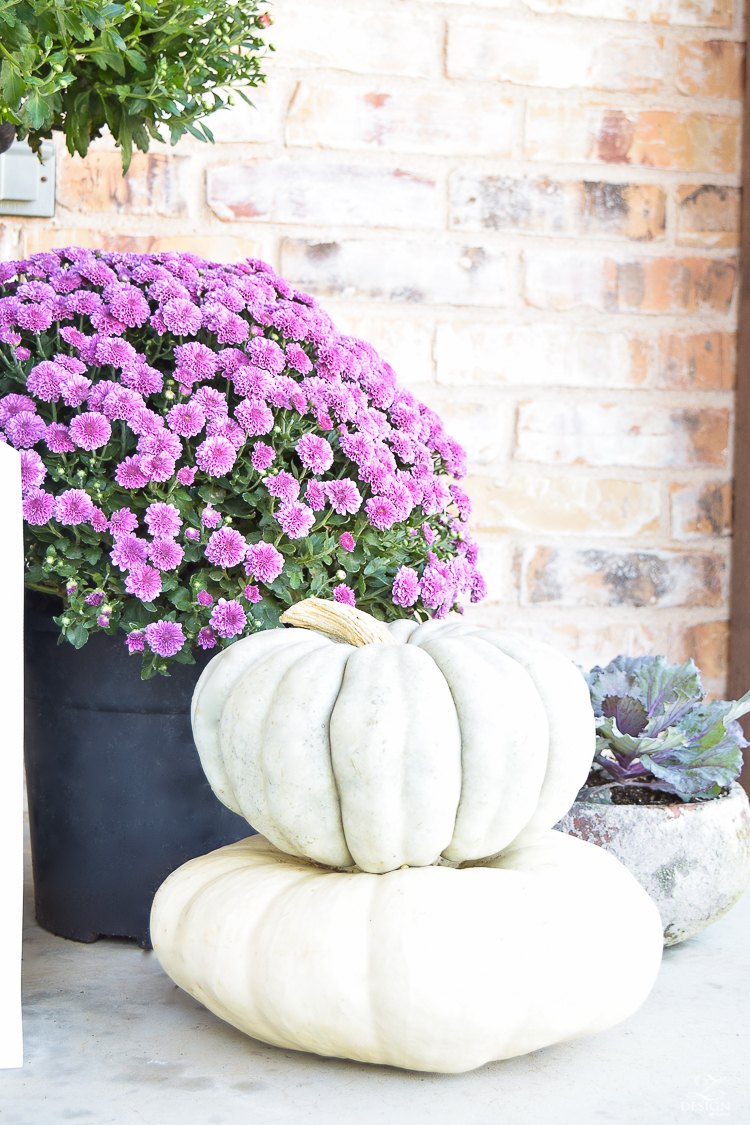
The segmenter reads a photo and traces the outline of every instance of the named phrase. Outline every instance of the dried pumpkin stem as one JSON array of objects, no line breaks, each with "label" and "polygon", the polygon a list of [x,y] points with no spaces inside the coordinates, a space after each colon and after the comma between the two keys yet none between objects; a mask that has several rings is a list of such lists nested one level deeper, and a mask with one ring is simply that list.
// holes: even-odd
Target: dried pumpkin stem
[{"label": "dried pumpkin stem", "polygon": [[279,619],[281,623],[315,630],[325,633],[337,640],[359,647],[375,643],[397,643],[386,625],[368,614],[351,606],[333,601],[311,597],[297,603],[284,612]]}]

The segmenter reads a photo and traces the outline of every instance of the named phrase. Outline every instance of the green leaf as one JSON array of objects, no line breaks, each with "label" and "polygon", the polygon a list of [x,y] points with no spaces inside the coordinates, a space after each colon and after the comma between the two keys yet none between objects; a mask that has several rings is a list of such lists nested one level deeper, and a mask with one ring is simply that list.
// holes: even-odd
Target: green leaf
[{"label": "green leaf", "polygon": [[15,65],[9,60],[5,58],[0,69],[0,84],[2,88],[3,97],[10,106],[15,109],[23,96],[26,87],[22,77]]}]

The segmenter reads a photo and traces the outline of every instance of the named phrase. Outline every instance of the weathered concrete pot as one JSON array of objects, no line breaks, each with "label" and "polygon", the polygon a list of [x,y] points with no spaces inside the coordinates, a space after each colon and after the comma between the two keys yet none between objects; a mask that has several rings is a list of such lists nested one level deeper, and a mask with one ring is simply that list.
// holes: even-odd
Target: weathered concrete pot
[{"label": "weathered concrete pot", "polygon": [[750,878],[750,803],[744,790],[735,782],[726,796],[695,803],[636,805],[608,803],[608,793],[593,788],[581,792],[570,810],[555,827],[559,830],[600,846],[611,853],[626,866],[656,902],[663,923],[665,946],[674,945],[698,933],[725,914],[740,897]]}]

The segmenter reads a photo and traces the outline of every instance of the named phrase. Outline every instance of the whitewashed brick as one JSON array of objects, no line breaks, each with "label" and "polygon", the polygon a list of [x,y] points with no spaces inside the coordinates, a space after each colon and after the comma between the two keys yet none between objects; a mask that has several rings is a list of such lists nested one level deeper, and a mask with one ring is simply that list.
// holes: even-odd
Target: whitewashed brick
[{"label": "whitewashed brick", "polygon": [[357,315],[349,311],[331,308],[331,312],[338,327],[346,334],[365,340],[373,346],[395,371],[400,383],[409,387],[434,382],[434,361],[432,357],[433,325],[412,319]]},{"label": "whitewashed brick", "polygon": [[[508,607],[483,603],[466,607],[465,618],[492,628],[507,629],[543,642],[566,654],[586,672],[596,665],[604,667],[618,654],[631,656],[654,655],[665,651],[665,642],[659,630],[633,622],[608,625],[584,625],[569,621],[547,620],[540,613],[541,607],[524,608],[522,617],[509,619]],[[482,557],[480,553],[480,569],[482,569]]]},{"label": "whitewashed brick", "polygon": [[512,403],[491,400],[487,396],[470,402],[451,399],[431,389],[423,389],[420,396],[425,403],[437,412],[444,422],[446,429],[466,450],[470,466],[480,469],[509,456],[512,441],[514,407]]},{"label": "whitewashed brick", "polygon": [[502,81],[524,86],[541,86],[565,89],[577,87],[636,92],[656,91],[663,86],[665,67],[664,43],[660,37],[628,34],[579,26],[547,25],[537,20],[506,19],[495,23],[484,19],[457,17],[448,24],[447,71],[451,78]]},{"label": "whitewashed brick", "polygon": [[658,24],[723,27],[731,27],[733,12],[732,0],[524,0],[525,6],[540,14],[555,14],[559,13],[601,19],[637,21]]},{"label": "whitewashed brick", "polygon": [[364,166],[315,164],[286,160],[212,166],[207,171],[207,203],[221,219],[263,222],[428,229],[440,226],[441,215],[439,193],[434,179],[399,169]]},{"label": "whitewashed brick", "polygon": [[726,560],[720,554],[670,551],[610,551],[593,548],[580,550],[552,547],[530,547],[525,550],[521,566],[521,605],[544,604],[568,607],[614,607],[618,606],[663,608],[708,606],[715,607],[722,605],[726,591]]},{"label": "whitewashed brick", "polygon": [[503,305],[507,299],[508,279],[505,255],[488,249],[446,242],[385,239],[376,240],[352,239],[322,243],[309,240],[285,240],[282,246],[282,274],[297,285],[321,296],[402,302],[489,306]]},{"label": "whitewashed brick", "polygon": [[211,130],[217,143],[268,143],[281,138],[282,133],[286,91],[283,83],[272,75],[269,80],[255,88],[244,90],[253,105],[248,105],[237,93],[233,94],[234,105],[208,118],[206,124]]},{"label": "whitewashed brick", "polygon": [[486,531],[627,538],[653,533],[659,529],[660,497],[658,482],[598,479],[581,476],[552,477],[536,476],[513,476],[503,480],[493,480],[489,477],[469,476],[463,484],[474,504],[472,526]]},{"label": "whitewashed brick", "polygon": [[514,326],[468,321],[464,322],[443,322],[437,326],[435,349],[438,383],[453,386],[497,384],[536,386],[624,387],[641,385],[646,380],[650,346],[648,342],[624,332],[601,332],[541,324]]},{"label": "whitewashed brick", "polygon": [[687,468],[699,465],[722,465],[726,464],[729,420],[727,410],[706,407],[702,409],[627,406],[620,403],[612,404],[537,401],[521,403],[518,411],[516,460],[546,464]]},{"label": "whitewashed brick", "polygon": [[508,158],[512,155],[514,132],[514,102],[474,89],[454,86],[446,90],[416,90],[379,86],[367,91],[344,89],[337,85],[301,82],[288,113],[286,136],[287,145],[355,150],[380,149],[388,151],[441,155],[464,154]]},{"label": "whitewashed brick", "polygon": [[422,14],[414,7],[402,7],[396,16],[390,11],[374,12],[371,4],[318,0],[314,3],[276,0],[273,7],[274,24],[269,38],[276,48],[276,56],[286,67],[311,68],[327,68],[358,73],[383,73],[425,78],[438,76],[441,50],[441,24],[429,13]]}]

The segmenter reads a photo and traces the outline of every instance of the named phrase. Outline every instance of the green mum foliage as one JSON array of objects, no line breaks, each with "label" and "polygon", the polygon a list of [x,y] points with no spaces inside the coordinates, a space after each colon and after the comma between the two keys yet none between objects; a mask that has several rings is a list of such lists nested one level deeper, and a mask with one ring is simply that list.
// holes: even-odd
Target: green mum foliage
[{"label": "green mum foliage", "polygon": [[204,118],[231,103],[230,89],[248,102],[244,89],[264,82],[259,55],[265,45],[260,34],[271,22],[261,0],[212,0],[207,5],[187,0],[129,0],[125,3],[108,3],[103,0],[0,0],[0,117],[16,125],[19,139],[27,138],[35,153],[54,130],[64,131],[69,152],[83,156],[106,124],[122,152],[123,172],[128,172],[134,145],[145,153],[151,139],[164,142],[166,129],[173,145],[187,132],[205,142],[214,140]]}]

